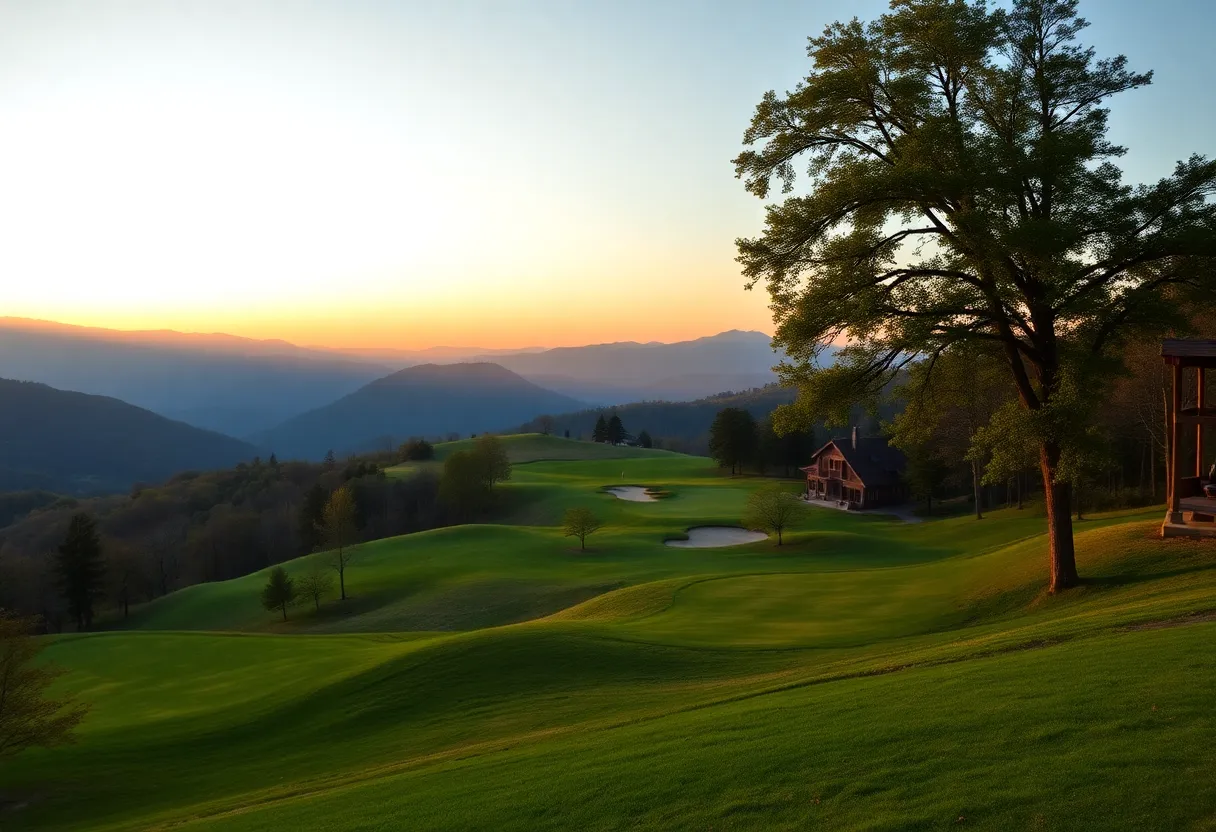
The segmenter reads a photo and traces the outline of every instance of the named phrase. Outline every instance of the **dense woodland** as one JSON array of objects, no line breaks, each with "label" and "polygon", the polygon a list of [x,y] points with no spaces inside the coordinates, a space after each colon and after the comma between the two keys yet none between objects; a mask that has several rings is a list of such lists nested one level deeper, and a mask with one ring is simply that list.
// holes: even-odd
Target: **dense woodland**
[{"label": "dense woodland", "polygon": [[360,542],[473,520],[493,509],[492,485],[510,476],[505,454],[493,437],[484,437],[473,450],[450,455],[441,471],[428,465],[404,476],[386,476],[386,465],[430,459],[434,451],[428,443],[411,440],[394,453],[336,461],[331,455],[322,463],[262,461],[213,472],[182,472],[161,485],[135,488],[128,494],[82,499],[29,492],[2,495],[0,508],[12,514],[28,506],[26,516],[0,529],[0,607],[41,616],[49,629],[57,631],[72,623],[61,561],[81,517],[94,524],[99,547],[99,578],[89,584],[94,608],[125,616],[130,606],[189,585],[238,577],[328,546],[325,512],[333,494],[343,488],[354,499],[350,542]]}]

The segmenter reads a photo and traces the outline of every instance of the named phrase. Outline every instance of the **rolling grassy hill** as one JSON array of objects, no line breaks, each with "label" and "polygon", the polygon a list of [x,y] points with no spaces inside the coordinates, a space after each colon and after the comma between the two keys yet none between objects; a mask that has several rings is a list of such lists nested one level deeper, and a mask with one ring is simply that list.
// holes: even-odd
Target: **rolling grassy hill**
[{"label": "rolling grassy hill", "polygon": [[[3,829],[363,830],[396,829],[1209,829],[1216,820],[1216,710],[1216,545],[1152,537],[1158,511],[1109,515],[1079,524],[1078,559],[1088,583],[1061,598],[1042,593],[1046,546],[1041,517],[1014,511],[912,524],[809,507],[787,546],[763,543],[718,549],[675,549],[662,544],[694,525],[737,522],[745,497],[760,480],[723,478],[703,459],[654,452],[599,459],[560,459],[571,445],[548,437],[519,437],[508,442],[518,463],[507,486],[515,515],[504,525],[459,527],[364,544],[348,574],[351,601],[295,609],[286,625],[256,605],[262,575],[186,589],[135,612],[130,631],[59,637],[47,653],[71,671],[61,684],[95,703],[77,746],[31,753],[0,767],[0,793],[23,807],[0,809]],[[591,506],[607,524],[583,553],[554,526],[565,507]],[[601,491],[616,483],[661,486],[673,495],[654,503],[627,503]]]}]

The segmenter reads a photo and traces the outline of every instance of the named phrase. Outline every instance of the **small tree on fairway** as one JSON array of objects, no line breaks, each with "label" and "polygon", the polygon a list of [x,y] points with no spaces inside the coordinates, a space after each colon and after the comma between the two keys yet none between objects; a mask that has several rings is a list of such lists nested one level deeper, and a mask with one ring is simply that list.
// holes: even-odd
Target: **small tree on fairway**
[{"label": "small tree on fairway", "polygon": [[538,427],[542,435],[548,436],[553,432],[555,421],[553,416],[546,414],[538,417],[537,422]]},{"label": "small tree on fairway", "polygon": [[17,754],[25,748],[37,746],[47,747],[72,742],[71,733],[87,713],[88,708],[69,696],[53,697],[47,695],[49,686],[63,671],[37,658],[49,642],[32,636],[37,621],[0,610],[0,759]]},{"label": "small tree on fairway", "polygon": [[323,513],[323,522],[324,538],[331,551],[330,564],[339,577],[341,600],[346,600],[344,580],[344,573],[351,561],[353,554],[352,546],[357,530],[357,509],[353,495],[348,487],[344,486],[335,490],[330,496]]},{"label": "small tree on fairway", "polygon": [[608,439],[608,425],[602,413],[598,417],[592,433],[592,440],[597,443],[606,442]]},{"label": "small tree on fairway", "polygon": [[298,592],[294,582],[282,566],[275,566],[269,574],[267,583],[263,588],[261,595],[262,606],[269,611],[281,610],[283,621],[287,620],[287,607],[294,603],[298,596]]},{"label": "small tree on fairway", "polygon": [[783,532],[794,526],[801,517],[801,513],[804,509],[795,495],[779,486],[771,485],[762,488],[752,493],[748,499],[743,522],[749,527],[778,535],[778,546],[783,545]]},{"label": "small tree on fairway", "polygon": [[575,507],[567,510],[564,515],[563,524],[564,535],[568,537],[577,537],[580,541],[580,549],[585,551],[585,538],[602,527],[601,521],[588,509],[584,507]]},{"label": "small tree on fairway", "polygon": [[653,440],[650,434],[646,430],[642,430],[639,434],[637,438],[638,445],[643,448],[653,448]]},{"label": "small tree on fairway", "polygon": [[[1107,139],[1110,98],[1151,83],[1151,75],[1131,72],[1123,55],[1102,60],[1079,39],[1086,25],[1074,0],[1012,0],[1006,3],[896,0],[889,13],[867,25],[856,19],[830,25],[808,44],[811,65],[804,80],[783,97],[769,91],[757,107],[735,166],[750,193],[768,200],[774,182],[792,195],[768,208],[763,235],[737,243],[748,286],[767,283],[777,326],[773,344],[788,354],[781,380],[800,389],[797,410],[803,424],[824,415],[843,422],[850,404],[877,396],[908,362],[954,349],[992,348],[999,355],[1035,438],[1047,509],[1051,592],[1078,582],[1071,522],[1071,485],[1062,459],[1101,404],[1126,342],[1188,327],[1190,312],[1213,309],[1216,293],[1216,162],[1197,155],[1177,164],[1172,174],[1147,187],[1125,183],[1116,161],[1125,150]],[[848,343],[829,368],[815,361],[825,344]]]},{"label": "small tree on fairway", "polygon": [[333,575],[318,565],[314,565],[312,569],[299,579],[297,586],[299,597],[314,600],[315,609],[319,612],[320,600],[332,592],[333,584]]},{"label": "small tree on fairway", "polygon": [[81,513],[72,517],[65,540],[59,548],[55,566],[57,583],[67,605],[69,614],[75,619],[78,631],[91,629],[94,613],[94,604],[104,593],[105,564],[103,559],[101,543],[94,521],[88,515]]}]

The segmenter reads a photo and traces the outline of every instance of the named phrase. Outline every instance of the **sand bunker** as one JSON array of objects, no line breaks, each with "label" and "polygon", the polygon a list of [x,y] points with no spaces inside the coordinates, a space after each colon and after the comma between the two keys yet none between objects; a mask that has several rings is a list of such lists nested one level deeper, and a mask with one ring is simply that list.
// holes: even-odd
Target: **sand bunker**
[{"label": "sand bunker", "polygon": [[711,526],[690,528],[687,532],[688,540],[669,540],[665,542],[667,546],[682,548],[714,548],[760,542],[768,539],[766,534],[735,527]]},{"label": "sand bunker", "polygon": [[619,499],[635,502],[653,502],[657,499],[650,495],[644,487],[634,486],[619,486],[606,489]]}]

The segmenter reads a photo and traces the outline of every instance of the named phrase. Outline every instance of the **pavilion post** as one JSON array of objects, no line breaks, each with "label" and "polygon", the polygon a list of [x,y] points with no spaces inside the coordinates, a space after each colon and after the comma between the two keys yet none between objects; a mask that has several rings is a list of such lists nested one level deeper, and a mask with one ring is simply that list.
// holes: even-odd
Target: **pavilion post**
[{"label": "pavilion post", "polygon": [[1166,522],[1170,524],[1184,524],[1183,514],[1181,510],[1180,481],[1182,476],[1180,447],[1181,427],[1179,420],[1179,412],[1181,408],[1182,382],[1182,364],[1173,364],[1172,410],[1171,417],[1171,472],[1169,492],[1169,507]]},{"label": "pavilion post", "polygon": [[[1206,473],[1204,466],[1206,459],[1204,441],[1204,422],[1201,417],[1196,427],[1196,475],[1202,479]],[[1201,366],[1197,368],[1197,404],[1199,416],[1203,417],[1206,404],[1205,377],[1205,368]]]}]

